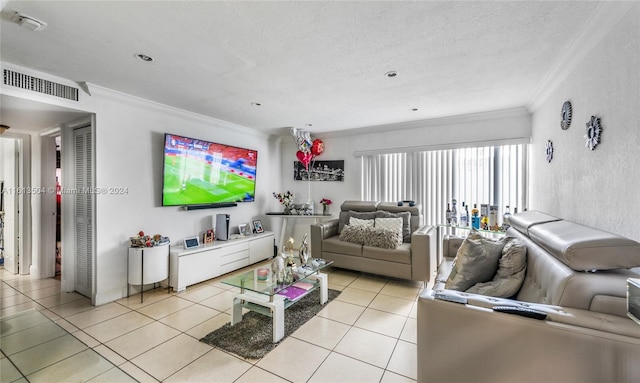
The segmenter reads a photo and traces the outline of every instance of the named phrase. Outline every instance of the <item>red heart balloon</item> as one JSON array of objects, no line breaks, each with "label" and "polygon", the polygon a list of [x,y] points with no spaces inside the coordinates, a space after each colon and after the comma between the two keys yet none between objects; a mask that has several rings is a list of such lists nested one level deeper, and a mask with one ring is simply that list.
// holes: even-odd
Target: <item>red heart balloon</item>
[{"label": "red heart balloon", "polygon": [[296,156],[298,160],[302,163],[304,163],[305,152],[304,154],[301,150],[297,151]]},{"label": "red heart balloon", "polygon": [[297,159],[306,167],[304,168],[308,170],[308,166],[314,156],[310,153],[306,153],[301,151],[297,151],[296,155]]},{"label": "red heart balloon", "polygon": [[313,156],[317,156],[321,154],[324,150],[324,145],[323,141],[319,139],[315,139],[311,147],[311,154],[312,152]]}]

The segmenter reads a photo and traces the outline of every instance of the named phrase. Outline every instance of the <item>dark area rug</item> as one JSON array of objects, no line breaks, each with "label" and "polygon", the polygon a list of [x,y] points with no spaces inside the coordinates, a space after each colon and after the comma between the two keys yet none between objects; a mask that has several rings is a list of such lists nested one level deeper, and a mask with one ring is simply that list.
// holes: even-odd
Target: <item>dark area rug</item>
[{"label": "dark area rug", "polygon": [[[252,311],[245,314],[241,322],[232,327],[229,323],[205,336],[200,341],[248,359],[259,359],[276,347],[278,343],[273,343],[272,318]],[[326,306],[319,303],[319,289],[316,289],[285,310],[285,334],[282,341]],[[339,295],[340,291],[328,289],[328,304]]]}]

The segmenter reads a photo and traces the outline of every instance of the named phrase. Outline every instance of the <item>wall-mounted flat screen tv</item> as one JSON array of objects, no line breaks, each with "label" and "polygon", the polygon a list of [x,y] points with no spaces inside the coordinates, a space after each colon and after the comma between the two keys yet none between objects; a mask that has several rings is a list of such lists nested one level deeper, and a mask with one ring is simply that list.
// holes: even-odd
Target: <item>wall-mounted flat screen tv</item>
[{"label": "wall-mounted flat screen tv", "polygon": [[256,180],[257,151],[203,140],[191,138],[165,133],[164,150],[163,186],[162,202],[163,206],[179,206],[254,201]]}]

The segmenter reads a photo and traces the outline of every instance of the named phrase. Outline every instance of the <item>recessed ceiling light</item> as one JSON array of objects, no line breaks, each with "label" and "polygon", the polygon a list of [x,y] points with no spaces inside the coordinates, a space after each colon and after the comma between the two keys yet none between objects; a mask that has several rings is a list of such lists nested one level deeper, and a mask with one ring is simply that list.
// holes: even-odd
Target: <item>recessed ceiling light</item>
[{"label": "recessed ceiling light", "polygon": [[257,102],[252,102],[251,105],[254,106],[262,106],[262,104]]},{"label": "recessed ceiling light", "polygon": [[137,58],[142,61],[147,62],[153,62],[154,60],[153,58],[147,55],[143,54],[136,54],[136,58]]},{"label": "recessed ceiling light", "polygon": [[386,76],[390,78],[396,77],[397,76],[397,72],[395,71],[388,71],[390,72],[386,72],[385,75]]}]

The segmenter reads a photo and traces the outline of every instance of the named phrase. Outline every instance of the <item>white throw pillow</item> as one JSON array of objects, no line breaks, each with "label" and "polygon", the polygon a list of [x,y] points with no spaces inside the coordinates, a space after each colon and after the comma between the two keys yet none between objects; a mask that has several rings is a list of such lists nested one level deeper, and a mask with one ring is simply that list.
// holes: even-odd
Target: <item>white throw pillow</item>
[{"label": "white throw pillow", "polygon": [[402,233],[403,227],[403,219],[399,217],[397,218],[375,218],[375,227],[378,228],[390,230],[396,230]]},{"label": "white throw pillow", "polygon": [[388,230],[398,234],[399,241],[398,245],[402,244],[403,232],[403,219],[399,217],[397,218],[375,218],[375,229]]},{"label": "white throw pillow", "polygon": [[354,217],[350,217],[349,220],[348,224],[352,226],[359,226],[374,227],[374,220],[372,219],[359,219]]}]

